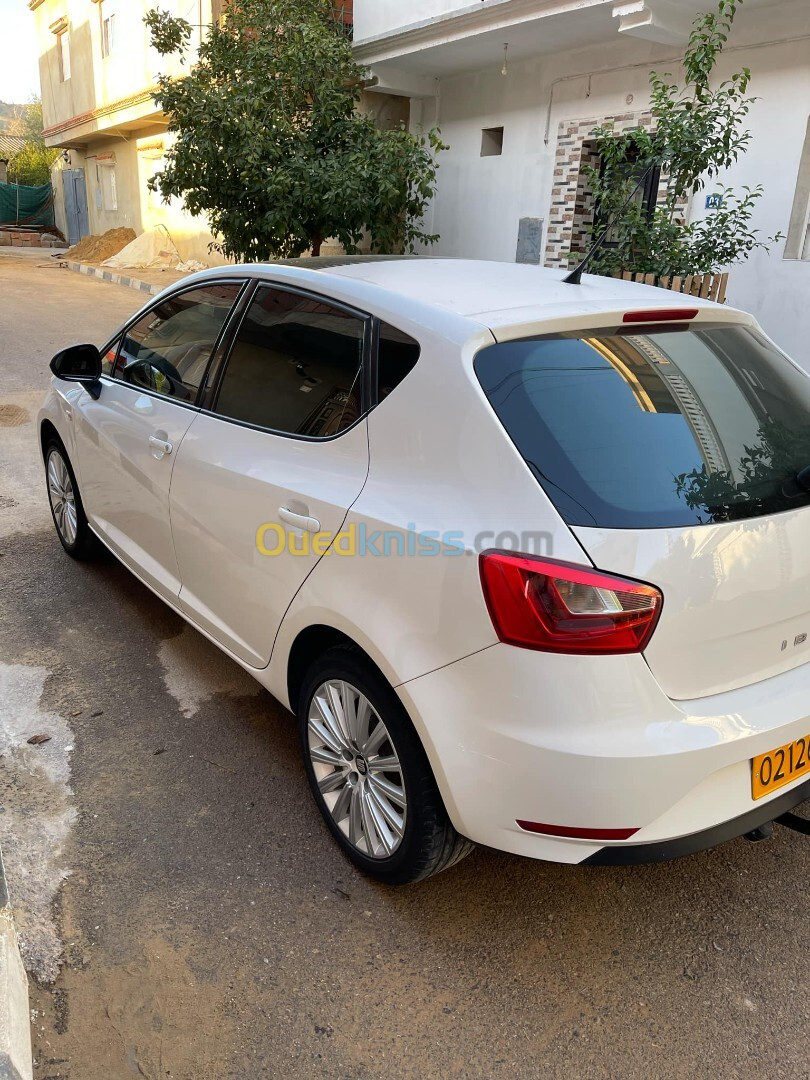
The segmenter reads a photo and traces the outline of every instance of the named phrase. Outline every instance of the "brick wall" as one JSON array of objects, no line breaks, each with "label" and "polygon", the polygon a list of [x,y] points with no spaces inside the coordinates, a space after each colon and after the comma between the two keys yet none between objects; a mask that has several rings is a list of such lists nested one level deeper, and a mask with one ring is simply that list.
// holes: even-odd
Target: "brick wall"
[{"label": "brick wall", "polygon": [[57,238],[49,235],[42,235],[37,232],[31,232],[14,229],[4,229],[0,226],[0,246],[8,246],[28,248],[64,248],[68,246]]},{"label": "brick wall", "polygon": [[333,6],[342,23],[345,30],[349,33],[353,27],[353,4],[354,0],[333,0]]},{"label": "brick wall", "polygon": [[[559,126],[545,256],[545,266],[567,268],[588,245],[594,210],[593,196],[584,167],[598,165],[599,157],[596,148],[595,130],[610,123],[617,134],[640,127],[651,127],[653,119],[649,111],[563,122]],[[667,175],[662,171],[657,199],[659,204],[667,198]]]}]

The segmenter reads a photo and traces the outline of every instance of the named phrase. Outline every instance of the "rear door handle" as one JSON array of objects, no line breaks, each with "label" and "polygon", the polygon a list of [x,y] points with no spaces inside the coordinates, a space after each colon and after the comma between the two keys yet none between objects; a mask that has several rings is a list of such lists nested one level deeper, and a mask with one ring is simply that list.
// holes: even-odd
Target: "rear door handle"
[{"label": "rear door handle", "polygon": [[286,507],[282,506],[278,510],[279,519],[283,522],[295,528],[313,533],[317,533],[321,530],[320,522],[315,518],[293,512]]},{"label": "rear door handle", "polygon": [[162,439],[155,435],[150,435],[148,441],[150,447],[154,450],[166,455],[172,454],[173,446],[171,442]]}]

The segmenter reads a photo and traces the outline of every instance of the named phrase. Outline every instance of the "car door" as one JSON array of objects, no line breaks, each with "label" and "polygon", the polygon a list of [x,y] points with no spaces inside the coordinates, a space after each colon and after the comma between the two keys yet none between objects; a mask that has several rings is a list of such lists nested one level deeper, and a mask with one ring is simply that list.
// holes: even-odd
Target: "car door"
[{"label": "car door", "polygon": [[370,318],[320,297],[262,283],[257,288],[219,377],[211,408],[197,415],[177,454],[171,492],[172,529],[181,580],[180,605],[191,618],[245,662],[257,668],[267,665],[278,627],[293,596],[322,556],[326,534],[337,535],[368,473],[368,444],[365,419],[367,361],[370,337]]},{"label": "car door", "polygon": [[197,395],[212,354],[244,282],[202,284],[173,294],[138,317],[104,356],[101,392],[97,399],[85,392],[75,408],[75,432],[83,502],[90,524],[116,554],[162,596],[175,599],[181,587],[171,534],[168,499],[173,464],[178,447],[197,413]]}]

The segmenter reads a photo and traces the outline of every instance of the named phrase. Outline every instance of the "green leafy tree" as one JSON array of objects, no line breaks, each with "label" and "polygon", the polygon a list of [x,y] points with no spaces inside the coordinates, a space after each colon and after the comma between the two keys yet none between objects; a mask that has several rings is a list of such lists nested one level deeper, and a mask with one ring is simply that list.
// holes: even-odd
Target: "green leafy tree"
[{"label": "green leafy tree", "polygon": [[[653,72],[650,77],[653,126],[616,134],[611,124],[596,129],[597,144],[603,168],[588,168],[588,176],[599,212],[592,239],[599,240],[611,221],[610,244],[597,250],[590,265],[594,271],[608,274],[625,269],[662,275],[706,274],[747,258],[755,248],[764,248],[781,238],[781,233],[762,241],[752,222],[757,203],[763,193],[762,185],[742,188],[742,194],[719,184],[715,190],[717,208],[704,219],[686,224],[682,214],[689,197],[703,189],[737,161],[746,150],[751,136],[744,123],[755,98],[747,96],[751,73],[745,67],[713,88],[712,76],[742,0],[719,0],[717,11],[702,14],[695,20],[683,60],[684,86],[671,81],[672,75]],[[668,176],[665,196],[651,212],[633,198],[639,179],[655,166]]]},{"label": "green leafy tree", "polygon": [[797,500],[806,498],[808,489],[797,481],[797,470],[810,461],[810,430],[790,428],[780,420],[768,419],[759,426],[756,443],[746,447],[734,471],[710,471],[705,464],[700,468],[674,476],[675,489],[691,509],[704,513],[703,521],[731,521],[757,514],[771,514],[801,505]]},{"label": "green leafy tree", "polygon": [[[425,212],[436,186],[436,155],[443,147],[437,129],[419,136],[402,128],[384,131],[358,109],[365,73],[353,60],[351,45],[332,0],[242,0],[228,6],[226,18],[211,27],[186,78],[160,77],[154,97],[169,118],[169,130],[178,134],[164,169],[151,182],[164,198],[181,197],[190,212],[206,215],[219,241],[211,246],[229,257],[250,261],[297,256],[310,249],[317,255],[325,238],[334,237],[350,252],[369,234],[373,251],[398,253],[438,239],[421,228]],[[155,47],[161,54],[186,53],[192,32],[191,24],[154,9],[145,17]]]},{"label": "green leafy tree", "polygon": [[19,151],[10,159],[8,167],[8,179],[10,183],[26,186],[39,186],[49,183],[51,179],[51,167],[61,151],[46,146],[41,134],[43,129],[41,100],[36,99],[22,107],[11,126],[11,132],[24,138],[25,142]]}]

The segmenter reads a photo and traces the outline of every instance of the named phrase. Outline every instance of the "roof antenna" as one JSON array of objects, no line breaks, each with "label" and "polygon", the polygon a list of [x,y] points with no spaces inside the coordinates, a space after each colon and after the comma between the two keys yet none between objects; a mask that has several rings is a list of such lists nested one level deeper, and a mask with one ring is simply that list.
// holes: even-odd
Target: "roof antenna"
[{"label": "roof antenna", "polygon": [[638,191],[646,181],[648,177],[656,166],[652,163],[644,172],[628,198],[604,229],[598,238],[589,249],[579,264],[562,280],[565,284],[580,285],[582,274],[593,256],[599,249],[605,241],[610,230],[617,220],[633,199]]}]

